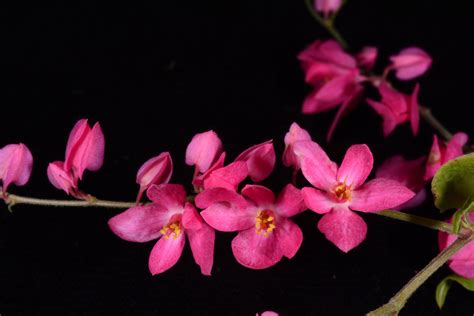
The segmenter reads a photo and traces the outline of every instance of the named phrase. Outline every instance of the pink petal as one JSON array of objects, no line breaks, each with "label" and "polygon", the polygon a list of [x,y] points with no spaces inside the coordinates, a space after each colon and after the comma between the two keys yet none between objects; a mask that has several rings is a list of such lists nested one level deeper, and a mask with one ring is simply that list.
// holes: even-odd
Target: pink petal
[{"label": "pink petal", "polygon": [[326,193],[316,189],[309,187],[304,187],[301,191],[306,207],[315,212],[319,214],[324,214],[329,212],[336,204],[328,197]]},{"label": "pink petal", "polygon": [[442,156],[441,149],[439,143],[438,138],[435,134],[433,137],[433,141],[431,149],[426,163],[424,179],[427,180],[431,179],[436,173],[439,168],[441,167],[442,163]]},{"label": "pink petal", "polygon": [[369,175],[373,167],[373,156],[368,146],[364,144],[360,145],[352,145],[347,151],[344,158],[342,163],[338,171],[337,176],[338,181],[346,184],[354,189],[356,189],[363,184]]},{"label": "pink petal", "polygon": [[445,155],[443,158],[443,164],[464,154],[463,149],[463,148],[466,144],[468,141],[468,135],[464,133],[460,132],[455,134],[454,134],[451,139],[448,143],[446,148]]},{"label": "pink petal", "polygon": [[291,184],[287,184],[277,197],[276,204],[276,210],[279,215],[285,217],[291,217],[303,211],[305,207],[304,206],[303,196],[301,193],[301,191]]},{"label": "pink petal", "polygon": [[195,187],[202,189],[204,188],[204,180],[207,179],[212,172],[223,167],[224,167],[224,161],[226,156],[226,152],[222,152],[218,159],[205,173],[198,175],[196,173],[196,175],[193,180],[192,183]]},{"label": "pink petal", "polygon": [[399,183],[399,182],[392,180],[378,178],[368,182],[357,190],[352,192],[352,199],[349,207],[353,210],[365,212],[374,212],[392,208],[400,205],[406,202],[415,196],[415,193]]},{"label": "pink petal", "polygon": [[74,190],[78,189],[76,179],[74,179],[72,175],[64,170],[64,163],[60,161],[56,161],[49,164],[47,170],[48,178],[52,185],[58,189],[65,191],[68,194],[72,194]]},{"label": "pink petal", "polygon": [[153,276],[154,275],[161,273],[169,269],[174,266],[179,259],[182,253],[184,246],[185,242],[185,238],[182,232],[176,239],[172,237],[167,239],[165,238],[160,238],[152,250],[149,259],[149,269]]},{"label": "pink petal", "polygon": [[137,184],[146,189],[153,184],[157,184],[168,183],[171,177],[173,170],[173,163],[169,152],[164,152],[159,155],[148,160],[142,165],[138,171],[136,179]]},{"label": "pink petal", "polygon": [[273,206],[275,199],[273,192],[269,189],[263,186],[259,185],[247,185],[241,190],[242,195],[251,200],[256,206],[260,206],[264,207]]},{"label": "pink petal", "polygon": [[203,223],[202,227],[197,230],[192,230],[186,231],[190,244],[193,256],[196,263],[200,266],[202,275],[211,275],[212,266],[213,266],[214,253],[215,233],[214,229]]},{"label": "pink petal", "polygon": [[414,197],[406,202],[394,208],[394,210],[398,210],[398,211],[415,208],[419,206],[426,201],[427,195],[426,189],[422,188],[424,189],[422,189],[416,193],[415,197]]},{"label": "pink petal", "polygon": [[275,164],[276,158],[272,140],[270,140],[265,142],[251,147],[246,150],[239,155],[234,161],[245,161],[247,165],[249,175],[252,181],[259,182],[263,180],[269,176],[273,170]]},{"label": "pink petal", "polygon": [[182,212],[186,201],[186,192],[183,186],[179,184],[162,184],[160,185],[152,185],[147,191],[147,195],[149,199],[155,203],[160,205],[168,209],[173,209],[177,212]]},{"label": "pink petal", "polygon": [[385,137],[386,137],[393,132],[393,131],[397,125],[397,120],[392,110],[382,103],[367,99],[367,103],[382,117],[383,121],[383,132]]},{"label": "pink petal", "polygon": [[356,56],[356,58],[358,65],[366,70],[371,71],[376,61],[378,54],[378,49],[375,47],[367,46],[362,49]]},{"label": "pink petal", "polygon": [[322,217],[318,224],[318,228],[326,237],[330,241],[336,245],[341,250],[346,253],[356,247],[365,239],[367,231],[367,225],[361,217],[348,209],[340,208],[338,209],[334,209]]},{"label": "pink petal", "polygon": [[76,125],[70,135],[66,151],[66,158],[64,168],[67,172],[71,170],[76,178],[82,179],[82,177],[84,170],[97,171],[102,166],[104,157],[105,139],[99,123],[96,123],[91,130],[87,124],[87,120],[80,120]]},{"label": "pink petal", "polygon": [[279,316],[279,314],[275,312],[271,311],[267,311],[265,312],[264,312],[260,315],[263,316]]},{"label": "pink petal", "polygon": [[213,204],[219,202],[226,202],[230,204],[234,207],[241,208],[245,208],[249,205],[247,201],[239,194],[234,191],[223,188],[210,188],[212,189],[207,189],[196,196],[195,201],[196,206],[201,209],[207,208]]},{"label": "pink petal", "polygon": [[218,187],[225,188],[231,190],[236,191],[239,184],[247,177],[248,173],[248,169],[246,163],[242,161],[236,161],[225,167],[220,168],[213,171],[204,179],[204,188],[207,189]]},{"label": "pink petal", "polygon": [[294,152],[293,146],[295,142],[300,141],[306,140],[311,141],[311,136],[306,130],[301,128],[297,123],[292,123],[289,130],[286,134],[284,138],[285,148],[282,159],[284,165],[288,167],[299,168],[299,163],[296,156]]},{"label": "pink petal", "polygon": [[277,242],[277,239],[274,233],[270,233],[267,237],[262,233],[258,234],[255,228],[250,228],[241,232],[232,240],[232,248],[234,256],[241,265],[251,269],[264,269],[272,266],[279,262],[283,255],[281,250]]},{"label": "pink petal", "polygon": [[3,182],[3,191],[7,192],[9,184],[13,183],[19,186],[25,185],[28,181],[31,174],[33,163],[33,158],[31,152],[25,145],[20,143],[21,144],[13,144],[7,145],[0,150],[0,178]]},{"label": "pink petal", "polygon": [[187,165],[195,165],[198,170],[202,173],[206,171],[213,163],[217,157],[221,154],[222,150],[222,142],[214,131],[211,130],[206,132],[197,134],[193,137],[191,141],[186,150],[186,161],[185,159]]},{"label": "pink petal", "polygon": [[222,202],[218,202],[213,204],[200,213],[201,215],[208,224],[215,229],[221,231],[228,232],[245,230],[255,226],[256,220],[256,215],[257,211],[253,209],[232,207],[229,203]]},{"label": "pink petal", "polygon": [[415,88],[411,96],[410,97],[410,119],[412,131],[415,136],[418,134],[420,117],[419,110],[418,98],[419,90],[419,84],[416,84]]},{"label": "pink petal", "polygon": [[397,116],[405,113],[409,111],[406,95],[394,89],[389,83],[383,81],[379,86],[379,92],[382,98],[382,103],[386,106]]},{"label": "pink petal", "polygon": [[326,138],[329,143],[331,140],[336,127],[344,115],[349,111],[355,106],[357,105],[360,100],[361,94],[362,96],[363,89],[360,85],[356,85],[352,94],[345,99],[340,107],[337,112],[330,127]]},{"label": "pink petal", "polygon": [[162,235],[160,231],[168,221],[172,215],[168,210],[160,206],[152,204],[149,205],[133,207],[111,218],[108,222],[110,228],[116,235],[125,240],[135,242],[146,242],[158,238]]},{"label": "pink petal", "polygon": [[191,203],[186,202],[184,210],[182,217],[182,226],[187,230],[197,230],[201,229],[202,225],[204,225],[203,221],[201,217],[192,203]]},{"label": "pink petal", "polygon": [[326,111],[330,110],[338,106],[339,104],[338,102],[334,103],[325,103],[320,100],[317,99],[317,94],[318,90],[315,89],[306,96],[302,106],[301,112],[304,114],[315,114]]},{"label": "pink petal", "polygon": [[310,183],[317,188],[327,190],[333,186],[336,182],[337,165],[333,162],[332,162],[324,151],[317,143],[310,141],[300,141],[295,143],[294,147],[295,153],[300,161],[303,174]]},{"label": "pink petal", "polygon": [[377,169],[376,174],[376,178],[383,178],[387,179],[394,180],[414,191],[420,191],[426,183],[423,178],[424,170],[424,165],[427,157],[421,157],[415,160],[406,160],[401,156],[395,156],[384,161],[382,165]]},{"label": "pink petal", "polygon": [[327,17],[330,13],[337,12],[341,6],[342,4],[342,0],[315,0],[315,6],[317,10],[321,12]]},{"label": "pink petal", "polygon": [[277,234],[278,245],[283,255],[289,259],[293,258],[299,249],[302,243],[303,239],[303,235],[301,229],[292,221],[288,219],[283,219],[277,224],[277,228],[275,230],[275,234]]},{"label": "pink petal", "polygon": [[305,63],[318,62],[330,64],[335,67],[344,68],[348,70],[353,69],[357,67],[355,59],[351,55],[344,51],[340,44],[334,40],[329,40],[323,41],[317,40],[311,44],[303,51],[297,56],[299,60]]},{"label": "pink petal", "polygon": [[416,47],[404,48],[398,55],[391,56],[390,59],[392,62],[392,66],[390,66],[396,70],[396,77],[400,80],[410,80],[422,75],[430,68],[432,61],[431,57],[423,50]]}]

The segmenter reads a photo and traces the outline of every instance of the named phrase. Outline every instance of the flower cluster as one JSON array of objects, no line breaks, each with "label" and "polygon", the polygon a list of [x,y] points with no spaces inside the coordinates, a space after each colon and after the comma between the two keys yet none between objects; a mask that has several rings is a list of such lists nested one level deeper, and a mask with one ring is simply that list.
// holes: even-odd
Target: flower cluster
[{"label": "flower cluster", "polygon": [[429,55],[419,48],[412,47],[401,50],[398,54],[390,57],[391,62],[385,69],[382,76],[373,74],[373,69],[377,59],[378,51],[377,47],[365,47],[357,54],[353,56],[346,52],[339,43],[333,40],[322,41],[317,39],[297,56],[305,73],[305,80],[313,89],[303,102],[302,112],[306,114],[314,114],[330,110],[339,107],[326,138],[330,140],[339,121],[350,109],[358,104],[362,98],[365,83],[369,84],[378,89],[381,99],[377,100],[367,99],[367,103],[383,118],[383,132],[386,137],[394,130],[396,126],[406,122],[410,122],[413,134],[417,134],[419,126],[419,117],[418,104],[419,84],[415,85],[412,93],[408,95],[398,91],[388,82],[387,77],[391,71],[395,71],[395,76],[400,80],[412,80],[425,73],[429,68],[432,61]]}]

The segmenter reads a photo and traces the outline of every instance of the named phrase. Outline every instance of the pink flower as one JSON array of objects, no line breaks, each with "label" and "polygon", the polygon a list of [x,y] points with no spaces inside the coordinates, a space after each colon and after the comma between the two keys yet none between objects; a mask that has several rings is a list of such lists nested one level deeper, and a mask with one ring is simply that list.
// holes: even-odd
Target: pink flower
[{"label": "pink flower", "polygon": [[300,168],[298,160],[295,154],[294,155],[294,150],[293,145],[298,141],[311,140],[311,136],[306,130],[301,128],[297,123],[292,123],[289,130],[286,134],[284,138],[285,148],[282,159],[285,166],[293,168],[299,170]]},{"label": "pink flower", "polygon": [[337,42],[333,40],[324,41],[324,42],[318,40],[312,44],[298,55],[306,76],[306,81],[312,85],[314,89],[305,99],[302,109],[303,114],[314,114],[333,109],[342,104],[337,113],[328,134],[329,140],[338,122],[345,112],[354,106],[363,88],[360,84],[362,80],[355,58],[345,52]]},{"label": "pink flower", "polygon": [[193,137],[186,150],[186,164],[191,166],[194,165],[196,169],[195,176],[198,172],[203,173],[208,170],[215,161],[220,155],[222,151],[222,142],[214,131],[211,130],[206,132],[197,134]]},{"label": "pink flower", "polygon": [[168,183],[170,179],[173,172],[173,163],[169,152],[164,152],[159,155],[148,160],[142,165],[138,171],[136,178],[136,181],[140,186],[139,192],[137,198],[137,204],[141,199],[142,195],[151,185],[156,184]]},{"label": "pink flower", "polygon": [[61,189],[77,198],[87,198],[87,195],[78,190],[78,180],[81,180],[85,170],[96,171],[100,169],[103,163],[105,142],[104,136],[99,123],[96,123],[91,129],[86,119],[81,119],[76,124],[70,134],[67,144],[65,162],[57,161],[49,164],[47,172],[49,180],[56,188]]},{"label": "pink flower", "polygon": [[213,188],[200,193],[196,198],[196,205],[203,210],[201,214],[206,222],[212,227],[220,231],[230,232],[238,231],[238,235],[232,240],[232,249],[235,257],[240,264],[252,269],[263,269],[274,265],[280,261],[282,257],[292,258],[300,247],[303,237],[300,228],[289,218],[303,211],[301,192],[289,183],[276,199],[273,192],[265,187],[257,185],[248,185],[243,188],[242,195],[224,188]]},{"label": "pink flower", "polygon": [[369,148],[365,145],[354,145],[349,148],[340,167],[330,160],[324,151],[317,143],[309,141],[300,141],[295,144],[295,152],[299,157],[303,174],[306,179],[316,188],[306,187],[301,190],[307,207],[317,213],[324,215],[318,224],[318,229],[343,252],[347,252],[360,244],[366,238],[367,224],[352,210],[364,212],[374,212],[397,206],[409,200],[414,196],[413,192],[396,181],[378,178],[364,184],[373,167],[373,157]]},{"label": "pink flower", "polygon": [[270,140],[265,142],[251,147],[241,153],[234,161],[243,161],[247,164],[248,174],[253,182],[258,182],[262,181],[270,175],[273,170],[276,161],[276,157],[272,140]]},{"label": "pink flower", "polygon": [[110,228],[116,235],[125,240],[135,242],[147,242],[155,239],[159,239],[151,251],[149,262],[149,270],[154,275],[161,273],[171,268],[180,259],[185,243],[186,235],[189,241],[195,262],[200,266],[202,274],[210,275],[213,263],[215,232],[202,219],[196,210],[193,204],[186,202],[186,194],[183,186],[175,184],[163,184],[158,186],[154,185],[148,189],[147,194],[153,204],[133,207],[110,219],[108,223]]},{"label": "pink flower", "polygon": [[423,50],[416,47],[404,48],[399,54],[390,57],[392,64],[389,69],[396,69],[396,77],[401,80],[410,80],[422,75],[429,69],[432,63],[431,57]]},{"label": "pink flower", "polygon": [[426,191],[424,187],[426,183],[424,179],[424,168],[426,161],[426,155],[415,160],[407,160],[400,156],[394,156],[383,162],[381,166],[376,170],[376,178],[383,178],[397,181],[398,182],[416,193],[415,197],[401,205],[394,208],[394,209],[399,210],[417,207],[425,201],[426,197]]},{"label": "pink flower", "polygon": [[322,12],[326,18],[331,14],[337,12],[340,8],[342,4],[342,0],[314,0],[314,5],[317,11]]},{"label": "pink flower", "polygon": [[362,49],[356,56],[357,64],[362,68],[368,71],[372,70],[375,64],[378,54],[378,50],[376,47],[368,46]]},{"label": "pink flower", "polygon": [[[460,250],[449,259],[448,263],[449,267],[457,274],[463,277],[472,279],[474,276],[474,241],[469,243]],[[449,234],[440,231],[438,235],[439,239],[439,247],[440,251],[444,250],[447,247],[453,243],[457,239],[457,235]],[[471,221],[474,221],[474,212],[469,214]]]},{"label": "pink flower", "polygon": [[383,126],[384,136],[387,137],[394,130],[397,125],[410,121],[412,131],[415,136],[418,132],[419,126],[419,116],[418,101],[419,85],[417,84],[411,96],[403,94],[390,87],[388,83],[382,82],[379,87],[379,92],[382,98],[380,102],[368,99],[367,102],[383,119]]},{"label": "pink flower", "polygon": [[21,144],[10,144],[0,149],[0,178],[3,183],[2,193],[5,198],[9,185],[13,183],[18,186],[25,185],[28,181],[31,174],[33,163],[33,158],[31,152],[24,144],[20,143]]},{"label": "pink flower", "polygon": [[[261,316],[279,316],[279,314],[275,312],[271,311],[266,311],[262,313]],[[257,316],[259,316],[258,312],[256,315]]]},{"label": "pink flower", "polygon": [[435,175],[439,168],[447,162],[460,156],[463,155],[463,148],[468,140],[468,136],[464,133],[456,133],[447,144],[443,143],[439,144],[438,136],[434,135],[433,139],[433,143],[431,149],[426,165],[426,169],[424,177],[426,181],[430,179]]}]

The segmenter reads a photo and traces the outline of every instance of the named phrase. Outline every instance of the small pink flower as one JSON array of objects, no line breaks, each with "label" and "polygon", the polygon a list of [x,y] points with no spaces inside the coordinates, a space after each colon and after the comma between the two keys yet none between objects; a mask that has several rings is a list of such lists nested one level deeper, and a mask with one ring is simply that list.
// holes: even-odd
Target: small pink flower
[{"label": "small pink flower", "polygon": [[20,143],[21,144],[10,144],[0,149],[0,178],[3,183],[2,191],[4,198],[10,184],[13,183],[18,186],[25,185],[28,181],[31,174],[33,163],[33,158],[31,152],[24,144]]},{"label": "small pink flower", "polygon": [[340,8],[342,4],[342,0],[315,0],[314,3],[314,7],[315,7],[317,11],[322,12],[326,18],[331,14],[337,12]]},{"label": "small pink flower", "polygon": [[337,124],[343,114],[356,104],[363,89],[360,83],[363,80],[354,57],[346,53],[336,41],[330,40],[322,42],[318,40],[312,44],[298,55],[298,58],[301,62],[303,70],[305,71],[306,81],[315,88],[305,99],[302,108],[303,114],[314,114],[330,110],[342,105],[339,109],[328,133],[328,140],[330,139]]},{"label": "small pink flower", "polygon": [[372,70],[375,64],[378,54],[378,50],[376,47],[368,46],[362,49],[356,56],[357,64],[362,68],[368,71]]},{"label": "small pink flower", "polygon": [[213,188],[200,193],[196,198],[196,205],[203,210],[201,214],[206,222],[212,227],[220,231],[230,232],[238,231],[238,235],[232,240],[232,250],[237,261],[244,266],[253,269],[263,269],[274,265],[280,261],[282,257],[292,258],[300,247],[303,237],[301,229],[289,218],[303,211],[301,192],[289,183],[276,199],[273,192],[265,187],[257,185],[248,185],[243,188],[242,195],[224,188]]},{"label": "small pink flower", "polygon": [[399,210],[413,208],[418,206],[424,202],[426,198],[426,191],[424,187],[426,183],[424,179],[424,168],[426,161],[426,155],[415,160],[407,160],[400,156],[394,156],[383,162],[376,172],[376,177],[379,178],[394,180],[398,182],[416,193],[415,197],[401,205],[394,208],[395,210]]},{"label": "small pink flower", "polygon": [[99,123],[97,123],[91,128],[88,124],[87,119],[81,119],[76,124],[70,134],[66,149],[65,163],[58,161],[49,164],[48,169],[48,177],[50,181],[56,188],[61,189],[77,198],[87,198],[87,195],[78,190],[78,180],[81,180],[85,170],[96,171],[100,169],[103,163],[105,142],[104,136]]},{"label": "small pink flower", "polygon": [[171,156],[168,152],[164,152],[159,155],[148,160],[142,165],[138,171],[136,178],[136,181],[140,186],[139,192],[137,198],[137,204],[141,199],[142,194],[152,185],[155,184],[159,184],[168,183],[170,179],[173,172],[173,164]]},{"label": "small pink flower", "polygon": [[366,238],[367,224],[352,210],[364,212],[374,212],[397,206],[411,199],[415,194],[410,190],[396,181],[378,178],[364,184],[373,167],[373,157],[369,148],[365,145],[354,145],[349,148],[340,167],[330,160],[324,151],[317,143],[309,141],[300,141],[295,144],[295,152],[299,157],[303,174],[306,179],[316,188],[306,187],[301,190],[307,207],[317,213],[324,215],[317,225],[320,231],[343,252],[347,252],[359,245]]},{"label": "small pink flower", "polygon": [[206,132],[197,134],[193,137],[186,150],[186,157],[185,161],[187,165],[193,166],[194,165],[196,169],[195,175],[206,172],[212,165],[222,152],[222,142],[214,131],[211,130]]},{"label": "small pink flower", "polygon": [[463,155],[463,148],[468,140],[468,136],[464,133],[456,133],[447,144],[443,143],[439,144],[438,136],[434,135],[433,139],[433,143],[431,149],[426,165],[426,169],[424,178],[427,180],[431,179],[435,175],[439,168],[447,162],[460,156]]},{"label": "small pink flower", "polygon": [[419,84],[416,85],[412,95],[406,95],[395,90],[386,82],[382,82],[379,87],[379,92],[382,98],[380,102],[369,99],[367,101],[370,106],[383,118],[383,129],[385,138],[391,133],[392,133],[396,126],[409,121],[410,122],[412,131],[414,135],[417,135],[419,127],[419,113],[418,104]]},{"label": "small pink flower", "polygon": [[147,194],[153,204],[133,207],[110,219],[108,223],[110,228],[116,235],[125,240],[135,242],[147,242],[155,239],[159,239],[151,251],[149,262],[149,270],[154,275],[164,272],[174,266],[181,256],[185,243],[186,235],[189,241],[195,262],[200,266],[202,274],[210,276],[213,263],[215,232],[203,220],[191,203],[186,202],[186,193],[183,186],[175,184],[163,184],[158,186],[154,185],[148,189]]},{"label": "small pink flower", "polygon": [[270,140],[265,142],[251,147],[246,150],[239,155],[234,161],[243,161],[247,164],[248,174],[253,182],[258,182],[262,181],[270,175],[274,168],[276,160],[276,157],[272,140]]},{"label": "small pink flower", "polygon": [[[469,243],[460,250],[449,259],[448,263],[449,267],[457,274],[463,277],[473,279],[474,277],[474,241]],[[440,231],[438,235],[439,239],[439,247],[440,251],[444,250],[447,247],[453,243],[457,239],[457,235],[449,234]],[[469,214],[471,221],[474,221],[474,212]]]},{"label": "small pink flower", "polygon": [[[279,316],[279,314],[275,312],[271,311],[266,311],[262,313],[261,316]],[[259,316],[258,312],[256,315],[257,316]]]},{"label": "small pink flower", "polygon": [[416,47],[404,48],[399,54],[390,57],[392,64],[389,69],[396,69],[396,77],[401,80],[410,80],[422,75],[429,69],[432,63],[432,58],[423,50]]}]

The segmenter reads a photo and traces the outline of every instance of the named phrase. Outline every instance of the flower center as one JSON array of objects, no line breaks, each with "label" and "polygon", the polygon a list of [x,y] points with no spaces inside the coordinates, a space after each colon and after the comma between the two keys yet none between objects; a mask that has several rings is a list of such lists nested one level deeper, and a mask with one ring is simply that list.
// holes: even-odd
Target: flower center
[{"label": "flower center", "polygon": [[164,236],[165,239],[169,239],[172,235],[173,239],[176,239],[180,235],[182,231],[181,229],[181,225],[179,220],[173,220],[175,221],[170,221],[168,224],[164,225],[162,229],[160,231]]},{"label": "flower center", "polygon": [[256,232],[257,234],[261,234],[263,230],[264,237],[266,237],[276,228],[275,221],[272,211],[267,210],[257,211],[256,222],[255,226],[256,228]]},{"label": "flower center", "polygon": [[348,187],[345,183],[338,183],[333,189],[332,191],[334,195],[338,201],[344,202],[351,199],[352,189],[349,185]]}]

